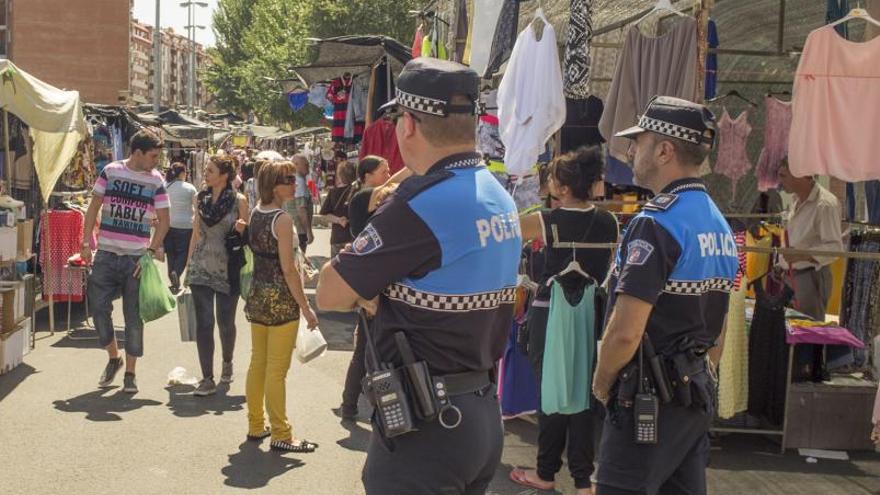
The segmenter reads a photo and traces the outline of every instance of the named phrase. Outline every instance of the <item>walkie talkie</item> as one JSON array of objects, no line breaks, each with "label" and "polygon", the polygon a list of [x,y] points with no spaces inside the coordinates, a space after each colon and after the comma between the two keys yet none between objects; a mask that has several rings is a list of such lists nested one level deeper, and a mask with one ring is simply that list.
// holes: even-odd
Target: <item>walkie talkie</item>
[{"label": "walkie talkie", "polygon": [[634,416],[635,444],[658,444],[658,428],[659,402],[657,396],[649,391],[644,374],[643,343],[639,347],[639,390],[634,399],[634,403],[633,412]]},{"label": "walkie talkie", "polygon": [[412,412],[405,389],[402,368],[395,369],[391,365],[380,362],[367,320],[362,310],[360,316],[361,333],[366,336],[369,361],[371,369],[364,379],[364,392],[373,404],[377,413],[381,429],[386,438],[391,438],[416,430]]}]

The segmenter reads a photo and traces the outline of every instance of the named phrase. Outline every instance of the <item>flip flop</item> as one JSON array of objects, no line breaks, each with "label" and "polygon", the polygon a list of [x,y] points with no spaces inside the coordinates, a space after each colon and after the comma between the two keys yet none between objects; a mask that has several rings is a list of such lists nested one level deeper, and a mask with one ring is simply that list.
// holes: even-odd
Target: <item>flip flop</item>
[{"label": "flip flop", "polygon": [[538,485],[530,480],[526,477],[525,470],[517,468],[511,471],[509,475],[510,480],[519,485],[539,490],[553,490],[556,485],[552,485],[549,489],[543,486]]}]

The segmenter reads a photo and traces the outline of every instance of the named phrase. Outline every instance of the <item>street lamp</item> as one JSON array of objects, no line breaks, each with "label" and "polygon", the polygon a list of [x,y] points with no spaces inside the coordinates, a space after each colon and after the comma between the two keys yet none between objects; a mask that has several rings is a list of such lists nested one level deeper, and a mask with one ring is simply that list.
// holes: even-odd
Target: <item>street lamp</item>
[{"label": "street lamp", "polygon": [[196,88],[195,83],[196,70],[195,69],[196,60],[195,39],[195,33],[196,29],[205,29],[205,26],[195,25],[195,7],[208,7],[208,3],[203,1],[186,1],[180,3],[180,6],[188,9],[188,23],[185,29],[187,29],[190,43],[190,56],[188,90],[188,100],[191,116],[195,113]]}]

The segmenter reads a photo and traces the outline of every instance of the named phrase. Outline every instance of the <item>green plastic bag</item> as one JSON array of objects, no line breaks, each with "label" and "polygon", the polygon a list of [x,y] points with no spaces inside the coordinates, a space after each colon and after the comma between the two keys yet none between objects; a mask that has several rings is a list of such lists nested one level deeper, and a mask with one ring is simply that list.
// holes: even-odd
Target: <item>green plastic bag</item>
[{"label": "green plastic bag", "polygon": [[141,319],[146,323],[160,318],[175,309],[176,303],[175,298],[162,281],[159,271],[150,254],[145,254],[139,259],[140,271],[139,278],[140,282],[139,291],[139,307]]},{"label": "green plastic bag", "polygon": [[254,265],[253,254],[251,250],[248,246],[244,246],[244,250],[245,264],[240,271],[239,277],[240,283],[240,294],[243,300],[247,300],[249,296],[253,274]]}]

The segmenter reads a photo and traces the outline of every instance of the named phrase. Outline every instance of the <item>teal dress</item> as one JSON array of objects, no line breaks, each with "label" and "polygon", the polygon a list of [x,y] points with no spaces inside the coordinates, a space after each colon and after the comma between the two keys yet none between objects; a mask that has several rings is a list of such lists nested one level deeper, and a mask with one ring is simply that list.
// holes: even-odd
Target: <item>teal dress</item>
[{"label": "teal dress", "polygon": [[595,283],[590,283],[584,288],[581,299],[573,305],[566,299],[563,287],[554,279],[551,288],[551,296],[542,371],[541,396],[541,408],[544,414],[550,415],[555,413],[573,415],[589,409],[591,393],[591,382],[594,357],[596,353],[595,326]]}]

